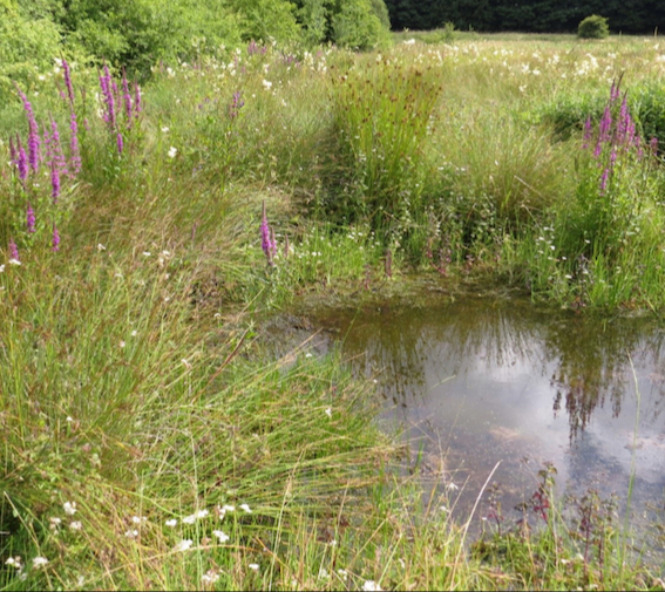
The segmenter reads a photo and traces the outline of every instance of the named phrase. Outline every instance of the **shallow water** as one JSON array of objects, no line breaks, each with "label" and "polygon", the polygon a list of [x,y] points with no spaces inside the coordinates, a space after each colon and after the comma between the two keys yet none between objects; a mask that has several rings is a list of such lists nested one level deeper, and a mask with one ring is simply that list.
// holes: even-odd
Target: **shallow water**
[{"label": "shallow water", "polygon": [[[614,492],[625,508],[630,479],[634,473],[631,520],[642,531],[665,514],[665,330],[649,319],[623,319],[603,320],[561,311],[542,310],[519,298],[490,299],[467,296],[451,302],[433,302],[420,307],[389,306],[352,312],[332,311],[316,322],[336,330],[345,357],[353,360],[356,370],[377,381],[377,389],[387,402],[381,420],[390,428],[402,429],[412,451],[410,463],[419,458],[419,472],[432,488],[448,493],[453,511],[466,518],[495,466],[499,463],[490,481],[498,483],[503,511],[507,516],[517,503],[530,497],[537,487],[537,472],[547,463],[554,464],[559,493],[581,494],[594,487],[604,499]],[[488,509],[488,493],[486,489],[476,512],[479,520]]]}]

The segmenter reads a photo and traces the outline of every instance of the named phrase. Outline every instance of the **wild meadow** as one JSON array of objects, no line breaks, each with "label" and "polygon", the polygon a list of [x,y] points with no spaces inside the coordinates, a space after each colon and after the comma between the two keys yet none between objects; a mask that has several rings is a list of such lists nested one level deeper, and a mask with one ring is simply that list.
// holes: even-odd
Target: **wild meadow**
[{"label": "wild meadow", "polygon": [[[594,43],[563,36],[482,36],[444,31],[438,35],[398,36],[392,46],[364,54],[327,46],[314,51],[253,43],[189,63],[157,63],[145,85],[107,67],[95,71],[58,57],[30,88],[16,86],[14,98],[0,112],[0,420],[3,432],[0,516],[1,589],[664,589],[663,561],[632,545],[630,529],[606,503],[590,494],[565,513],[552,493],[554,473],[543,468],[519,523],[509,524],[496,511],[457,524],[447,518],[456,490],[424,496],[417,475],[403,476],[400,444],[373,423],[377,407],[374,383],[354,378],[340,354],[312,355],[310,340],[290,345],[276,358],[265,346],[265,326],[272,318],[313,305],[353,304],[468,282],[516,287],[538,301],[588,314],[662,314],[665,306],[665,168],[665,43],[660,38],[614,37]],[[484,517],[487,530],[480,542],[468,536],[470,524]]]}]

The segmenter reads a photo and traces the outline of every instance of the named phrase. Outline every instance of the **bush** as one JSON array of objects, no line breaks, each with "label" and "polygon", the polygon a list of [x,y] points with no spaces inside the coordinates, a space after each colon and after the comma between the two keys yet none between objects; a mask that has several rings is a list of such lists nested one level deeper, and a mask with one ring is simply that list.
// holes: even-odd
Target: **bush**
[{"label": "bush", "polygon": [[381,21],[372,10],[370,3],[366,0],[348,0],[342,4],[339,12],[332,19],[334,42],[341,46],[359,49],[371,49],[377,47],[387,37],[387,29],[382,25]]},{"label": "bush", "polygon": [[23,89],[29,89],[38,77],[53,68],[54,58],[59,57],[61,52],[60,41],[60,33],[56,25],[46,19],[41,18],[30,20],[21,15],[12,2],[2,2],[0,6],[0,102],[4,102],[15,93],[14,88],[14,83],[18,83]]},{"label": "bush", "polygon": [[585,39],[602,39],[608,37],[609,35],[608,19],[598,15],[592,15],[587,17],[581,21],[578,27],[578,37]]}]

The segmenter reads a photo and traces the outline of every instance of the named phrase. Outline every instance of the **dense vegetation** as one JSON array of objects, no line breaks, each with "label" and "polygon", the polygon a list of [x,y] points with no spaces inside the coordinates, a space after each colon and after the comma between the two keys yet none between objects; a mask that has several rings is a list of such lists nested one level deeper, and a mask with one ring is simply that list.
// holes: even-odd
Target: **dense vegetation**
[{"label": "dense vegetation", "polygon": [[[218,2],[172,2],[1,2],[4,92],[0,120],[0,422],[3,433],[0,515],[1,589],[442,589],[663,588],[663,567],[630,550],[630,532],[597,497],[588,496],[563,514],[553,493],[554,473],[544,468],[520,522],[508,517],[470,549],[468,525],[495,510],[480,502],[476,514],[454,523],[455,485],[445,471],[439,478],[449,486],[425,499],[419,485],[417,460],[409,478],[402,474],[404,451],[374,425],[374,382],[352,377],[335,352],[318,358],[305,342],[290,343],[282,323],[276,355],[267,337],[274,312],[300,309],[312,299],[358,304],[430,287],[452,289],[467,278],[504,282],[556,306],[611,311],[665,309],[665,254],[662,153],[665,56],[657,40],[611,38],[599,44],[566,37],[554,41],[463,38],[444,46],[408,41],[359,54],[351,49],[386,28],[381,2],[231,2],[212,20]],[[310,45],[317,40],[346,41],[350,48]]]},{"label": "dense vegetation", "polygon": [[582,2],[562,2],[558,0],[482,0],[386,0],[393,29],[427,30],[443,26],[448,21],[460,30],[472,30],[489,32],[508,31],[560,33],[573,33],[582,19],[592,14],[599,14],[609,19],[609,25],[612,32],[628,34],[651,34],[665,26],[665,4],[656,0],[637,0],[630,2],[619,0],[586,0]]}]

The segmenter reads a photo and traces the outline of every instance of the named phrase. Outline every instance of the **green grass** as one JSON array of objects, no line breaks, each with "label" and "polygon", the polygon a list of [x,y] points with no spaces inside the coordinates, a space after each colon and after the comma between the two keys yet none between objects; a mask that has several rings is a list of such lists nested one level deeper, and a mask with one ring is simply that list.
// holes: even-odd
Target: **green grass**
[{"label": "green grass", "polygon": [[[507,282],[530,290],[534,298],[573,307],[663,309],[662,162],[622,156],[609,194],[598,193],[598,170],[581,148],[580,114],[608,96],[611,78],[624,69],[623,89],[640,84],[643,113],[656,113],[660,53],[651,40],[615,39],[589,46],[565,37],[484,37],[454,33],[454,45],[398,45],[377,55],[329,49],[286,57],[276,47],[257,55],[160,68],[144,91],[144,111],[124,137],[124,152],[98,115],[94,72],[75,72],[83,171],[75,178],[63,177],[58,204],[52,204],[49,163],[20,184],[5,139],[18,132],[25,146],[27,126],[18,100],[1,111],[0,240],[0,423],[3,429],[0,517],[0,589],[359,589],[451,589],[658,588],[662,572],[626,552],[626,529],[613,523],[600,500],[584,501],[594,507],[594,540],[584,539],[559,508],[531,533],[506,526],[472,547],[466,524],[455,524],[440,507],[455,504],[447,495],[424,496],[417,477],[400,477],[400,447],[376,426],[373,385],[353,377],[339,354],[312,355],[309,342],[283,340],[276,358],[265,329],[275,312],[296,310],[307,302],[351,304],[412,293],[419,286],[466,277]],[[49,112],[57,120],[67,155],[69,109],[56,93],[50,75],[30,98],[41,125]],[[270,265],[263,254],[259,229],[263,203],[278,247]],[[36,208],[36,233],[26,233],[26,203]],[[9,261],[9,239],[18,245],[21,265]],[[53,222],[61,235],[60,251],[52,251]],[[245,104],[231,111],[235,92]],[[546,490],[553,509],[560,503]]]}]

